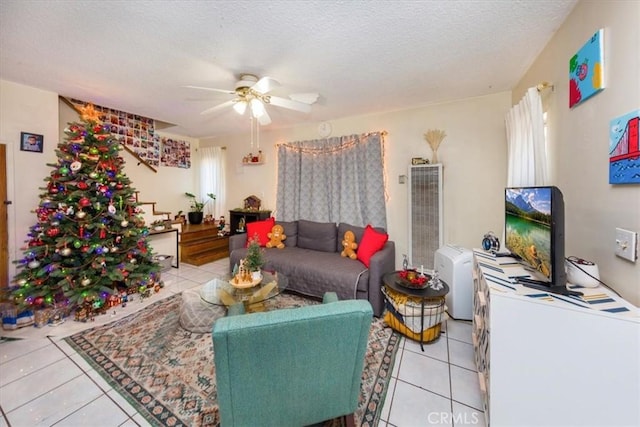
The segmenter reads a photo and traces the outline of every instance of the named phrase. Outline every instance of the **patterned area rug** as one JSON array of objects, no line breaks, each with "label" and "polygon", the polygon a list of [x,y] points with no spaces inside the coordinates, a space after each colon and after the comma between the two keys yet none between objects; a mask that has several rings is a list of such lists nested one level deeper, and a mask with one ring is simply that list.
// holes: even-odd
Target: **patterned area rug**
[{"label": "patterned area rug", "polygon": [[[219,426],[219,420],[213,358],[212,339],[210,333],[191,333],[181,327],[179,321],[181,295],[175,295],[159,301],[140,311],[118,321],[78,333],[65,339],[116,390],[152,425],[163,426]],[[378,424],[398,345],[398,336],[379,319],[374,318],[370,332],[358,408],[355,414],[356,425],[371,427]],[[268,301],[269,309],[303,306],[318,303],[296,295],[284,293]]]}]

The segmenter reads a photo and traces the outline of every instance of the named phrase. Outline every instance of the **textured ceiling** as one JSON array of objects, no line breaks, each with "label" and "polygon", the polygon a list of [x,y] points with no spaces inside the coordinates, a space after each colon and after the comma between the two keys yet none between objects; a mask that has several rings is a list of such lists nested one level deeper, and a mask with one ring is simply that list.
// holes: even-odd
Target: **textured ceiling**
[{"label": "textured ceiling", "polygon": [[576,4],[576,0],[343,1],[325,0],[289,1],[102,1],[88,0],[66,1],[0,0],[0,78],[174,124],[169,132],[197,137],[214,136],[247,131],[247,120],[230,109],[204,116],[199,112],[233,98],[227,94],[187,89],[185,85],[232,89],[240,73],[252,73],[277,79],[282,85],[271,94],[286,97],[289,93],[318,92],[321,97],[308,114],[268,106],[272,129],[357,115],[410,108],[438,102],[488,94],[512,89]]}]

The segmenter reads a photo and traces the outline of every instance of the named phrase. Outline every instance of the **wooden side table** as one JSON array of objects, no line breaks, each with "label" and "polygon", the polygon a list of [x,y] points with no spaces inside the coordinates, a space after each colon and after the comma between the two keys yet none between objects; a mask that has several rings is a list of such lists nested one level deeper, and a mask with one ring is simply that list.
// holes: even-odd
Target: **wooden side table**
[{"label": "wooden side table", "polygon": [[[393,329],[412,339],[419,341],[423,352],[424,350],[423,344],[436,340],[440,335],[442,318],[444,313],[445,296],[449,291],[449,286],[441,279],[442,289],[436,291],[428,286],[422,289],[407,287],[403,285],[398,271],[385,274],[382,278],[384,287],[383,292],[386,303],[385,322]],[[419,324],[419,332],[414,332]]]}]

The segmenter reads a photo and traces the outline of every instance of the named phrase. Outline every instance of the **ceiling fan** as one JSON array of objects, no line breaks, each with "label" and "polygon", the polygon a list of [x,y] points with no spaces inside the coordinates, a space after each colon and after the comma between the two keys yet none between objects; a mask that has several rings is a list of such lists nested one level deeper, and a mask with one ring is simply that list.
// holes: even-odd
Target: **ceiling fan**
[{"label": "ceiling fan", "polygon": [[243,115],[249,106],[253,118],[257,119],[261,126],[271,124],[271,120],[264,106],[271,105],[302,112],[307,113],[311,112],[311,105],[317,101],[319,94],[315,93],[306,93],[289,95],[290,99],[269,95],[268,92],[281,85],[277,81],[269,77],[258,78],[255,74],[241,74],[239,81],[236,82],[234,90],[229,90],[195,86],[186,86],[187,88],[219,92],[234,95],[233,99],[205,110],[199,114],[204,115],[209,114],[226,108],[231,106],[239,114]]}]

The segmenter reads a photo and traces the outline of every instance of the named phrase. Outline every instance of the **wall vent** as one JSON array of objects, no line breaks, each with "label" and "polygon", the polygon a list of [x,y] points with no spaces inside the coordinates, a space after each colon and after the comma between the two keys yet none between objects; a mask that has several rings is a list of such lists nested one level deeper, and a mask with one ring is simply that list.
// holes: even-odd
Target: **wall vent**
[{"label": "wall vent", "polygon": [[436,252],[443,244],[443,206],[442,163],[432,165],[420,165],[410,166],[409,171],[409,261],[412,266],[418,268],[423,265],[425,269],[434,269],[434,257]]}]

